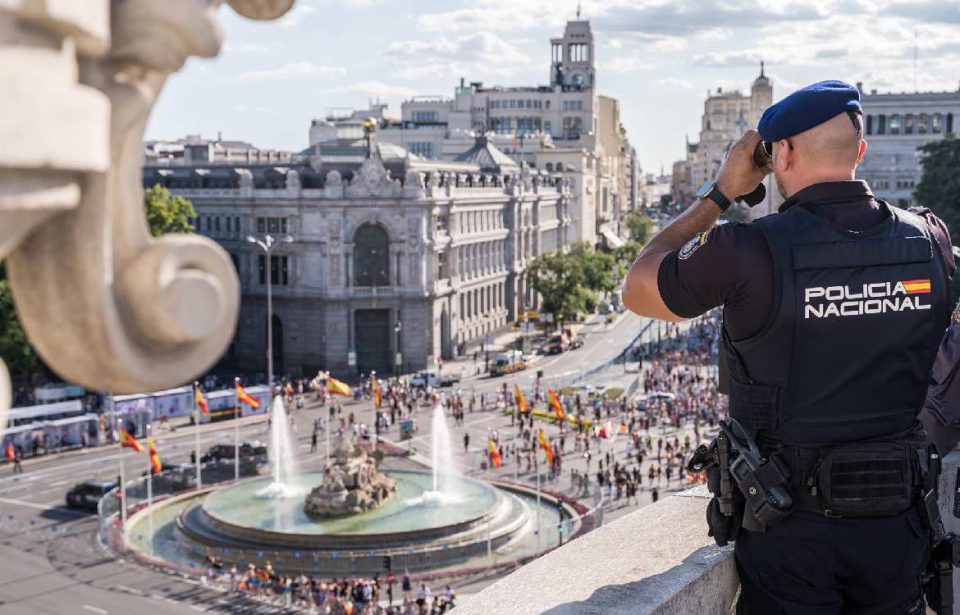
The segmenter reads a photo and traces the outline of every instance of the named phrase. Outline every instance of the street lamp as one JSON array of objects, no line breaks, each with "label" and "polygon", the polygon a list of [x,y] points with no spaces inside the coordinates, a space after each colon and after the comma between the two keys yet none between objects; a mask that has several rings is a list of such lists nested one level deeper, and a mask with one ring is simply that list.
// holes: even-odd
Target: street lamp
[{"label": "street lamp", "polygon": [[395,325],[394,330],[396,335],[395,370],[395,377],[399,382],[399,378],[401,371],[402,362],[401,343],[402,322],[398,319]]},{"label": "street lamp", "polygon": [[247,241],[260,247],[265,253],[265,274],[267,286],[267,359],[268,385],[272,398],[273,392],[273,362],[272,307],[272,251],[278,242],[290,244],[295,240],[288,234],[278,239],[269,234],[265,234],[262,240],[250,235],[246,236]]}]

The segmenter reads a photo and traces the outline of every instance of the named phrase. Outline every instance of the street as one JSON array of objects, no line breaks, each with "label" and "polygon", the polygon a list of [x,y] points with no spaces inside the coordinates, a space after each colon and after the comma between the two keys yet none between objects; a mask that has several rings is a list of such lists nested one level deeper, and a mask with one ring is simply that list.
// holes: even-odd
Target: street
[{"label": "street", "polygon": [[[0,492],[0,613],[130,613],[146,607],[155,613],[219,612],[244,613],[284,612],[282,608],[231,595],[191,580],[114,558],[97,543],[97,515],[64,509],[64,493],[76,482],[91,479],[115,480],[122,461],[127,479],[140,476],[149,466],[148,456],[110,446],[26,460],[23,474],[11,475],[8,466],[1,467]],[[627,312],[608,324],[602,321],[586,325],[584,347],[553,356],[541,357],[530,369],[503,379],[475,375],[472,358],[444,365],[444,370],[462,370],[464,377],[455,389],[445,389],[445,394],[498,391],[505,379],[511,389],[515,383],[532,392],[537,370],[544,372],[541,388],[603,383],[620,386],[639,376],[612,362],[636,337],[647,323]],[[481,471],[480,464],[485,457],[487,432],[496,428],[503,443],[511,444],[518,435],[509,415],[491,409],[467,413],[461,426],[448,419],[460,471],[471,476],[512,479],[534,483],[537,475],[506,459],[502,469]],[[327,410],[308,396],[305,409],[292,411],[298,468],[321,469],[325,452],[325,438],[320,434],[317,453],[309,453],[313,421]],[[195,427],[183,426],[155,434],[159,453],[165,464],[187,462],[195,445]],[[414,460],[430,460],[430,408],[422,405],[417,411],[419,430],[412,440],[397,443],[415,450]],[[564,456],[564,474],[543,488],[574,495],[570,471],[587,472],[587,461],[569,445]],[[232,444],[235,426],[229,421],[200,426],[202,451],[217,443]],[[239,440],[268,440],[266,417],[259,416],[240,419]],[[638,494],[639,504],[606,503],[605,518],[622,515],[652,500],[649,489]],[[373,423],[372,401],[343,402],[344,415],[352,411],[360,422]],[[452,584],[459,594],[470,595],[494,580],[490,578],[470,578]],[[629,438],[602,441],[602,450],[593,449],[595,460],[612,450],[621,461]],[[655,429],[653,437],[677,435],[672,427]],[[559,433],[557,425],[540,424],[551,438]],[[386,440],[398,440],[396,426],[382,434]],[[460,444],[465,433],[470,433],[471,445],[466,452]],[[597,486],[593,483],[593,492],[583,503],[593,506]],[[659,491],[680,489],[681,483],[665,484]],[[593,375],[578,383],[577,376],[589,372]]]}]

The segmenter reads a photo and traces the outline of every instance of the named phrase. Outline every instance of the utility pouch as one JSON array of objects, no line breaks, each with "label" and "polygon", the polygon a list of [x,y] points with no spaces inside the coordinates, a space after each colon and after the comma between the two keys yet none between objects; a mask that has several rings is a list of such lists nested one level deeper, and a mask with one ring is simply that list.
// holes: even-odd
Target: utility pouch
[{"label": "utility pouch", "polygon": [[908,445],[894,442],[862,442],[842,445],[828,450],[821,456],[817,481],[825,515],[831,517],[885,517],[903,513],[915,504],[917,478],[913,462],[913,451]]},{"label": "utility pouch", "polygon": [[725,546],[729,543],[735,541],[742,526],[743,512],[742,514],[743,505],[742,500],[735,504],[736,513],[732,515],[725,515],[720,510],[720,502],[718,497],[715,497],[710,500],[706,510],[706,519],[708,527],[708,536],[713,537],[718,546]]}]

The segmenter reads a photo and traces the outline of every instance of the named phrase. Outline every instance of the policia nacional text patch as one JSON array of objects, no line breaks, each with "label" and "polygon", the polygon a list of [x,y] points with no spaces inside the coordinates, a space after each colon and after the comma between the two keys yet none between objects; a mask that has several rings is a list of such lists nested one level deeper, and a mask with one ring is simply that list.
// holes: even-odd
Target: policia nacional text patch
[{"label": "policia nacional text patch", "polygon": [[700,247],[706,243],[709,232],[702,232],[684,244],[681,248],[678,255],[679,259],[684,260],[688,259]]}]

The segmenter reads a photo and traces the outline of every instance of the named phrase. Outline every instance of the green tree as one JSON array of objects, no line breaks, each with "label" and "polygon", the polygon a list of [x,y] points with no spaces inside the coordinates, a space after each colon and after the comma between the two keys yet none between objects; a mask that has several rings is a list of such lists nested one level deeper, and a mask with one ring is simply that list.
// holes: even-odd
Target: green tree
[{"label": "green tree", "polygon": [[[17,316],[10,287],[0,266],[0,355],[13,375],[27,377],[43,370],[43,365],[30,343]],[[171,195],[168,189],[158,184],[144,192],[144,202],[150,234],[156,236],[173,232],[194,232],[190,220],[196,216],[192,203],[182,197]]]},{"label": "green tree", "polygon": [[650,240],[653,232],[653,221],[646,214],[640,213],[632,213],[626,219],[626,223],[631,239],[639,244],[644,245]]},{"label": "green tree", "polygon": [[583,284],[590,290],[601,292],[611,292],[617,288],[617,280],[619,272],[616,261],[612,255],[596,251],[585,242],[578,242],[572,246],[570,254],[576,266],[580,268]]},{"label": "green tree", "polygon": [[928,207],[946,223],[954,243],[960,242],[960,140],[950,134],[946,139],[930,142],[920,147],[922,171],[921,179],[916,186],[914,196],[918,204]]},{"label": "green tree", "polygon": [[191,221],[196,215],[193,205],[190,201],[180,196],[174,196],[163,186],[157,184],[144,192],[144,201],[148,225],[151,233],[154,237],[169,233],[189,233],[194,231]]},{"label": "green tree", "polygon": [[533,287],[541,296],[543,311],[552,312],[561,323],[576,318],[578,313],[593,310],[596,305],[596,294],[584,285],[583,269],[574,255],[558,252],[553,252],[539,255],[531,264],[529,270],[529,278]]}]

